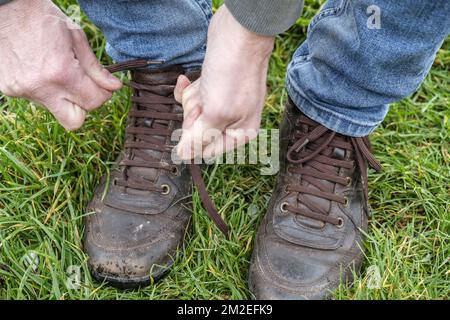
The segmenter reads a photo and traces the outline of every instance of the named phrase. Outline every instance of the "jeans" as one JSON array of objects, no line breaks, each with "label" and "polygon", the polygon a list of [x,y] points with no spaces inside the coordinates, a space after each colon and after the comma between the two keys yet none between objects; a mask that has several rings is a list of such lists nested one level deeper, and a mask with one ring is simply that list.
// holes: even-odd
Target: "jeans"
[{"label": "jeans", "polygon": [[[355,137],[368,135],[380,124],[388,112],[389,104],[410,95],[418,88],[432,66],[436,53],[450,32],[450,0],[425,0],[329,0],[310,24],[306,41],[297,49],[287,70],[286,85],[290,98],[301,111],[317,122],[337,132]],[[211,3],[207,0],[130,0],[126,1],[78,0],[88,16],[103,32],[107,40],[107,53],[116,61],[137,58],[145,58],[164,61],[164,65],[182,64],[186,67],[199,67],[204,56],[207,28],[211,15]]]},{"label": "jeans", "polygon": [[[420,85],[432,66],[436,53],[450,32],[450,1],[446,0],[423,1],[419,0],[329,0],[321,11],[312,21],[308,30],[307,39],[296,51],[287,71],[287,89],[291,98],[300,110],[314,120],[337,132],[355,137],[368,135],[381,123],[388,111],[388,104],[400,100],[414,92]],[[379,13],[378,25],[374,20]]]},{"label": "jeans", "polygon": [[120,61],[140,58],[163,61],[163,66],[179,64],[187,68],[199,68],[202,64],[206,48],[206,39],[209,22],[212,16],[212,5],[210,0],[82,0],[77,1],[83,10],[90,19],[103,33],[107,41],[106,51],[113,60]]}]

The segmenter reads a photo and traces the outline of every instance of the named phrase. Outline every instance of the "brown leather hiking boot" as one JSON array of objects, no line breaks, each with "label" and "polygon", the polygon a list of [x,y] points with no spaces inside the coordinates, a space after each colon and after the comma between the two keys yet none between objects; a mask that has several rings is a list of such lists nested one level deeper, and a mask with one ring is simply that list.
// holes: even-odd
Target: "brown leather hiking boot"
[{"label": "brown leather hiking boot", "polygon": [[124,148],[110,174],[103,177],[87,209],[90,214],[85,217],[85,231],[84,248],[89,257],[89,267],[94,277],[99,280],[105,280],[118,287],[133,287],[150,284],[151,278],[158,279],[168,271],[188,229],[191,213],[191,170],[203,201],[222,231],[226,232],[226,227],[217,215],[211,202],[207,196],[198,167],[193,165],[175,165],[171,159],[172,149],[175,143],[170,140],[174,130],[181,128],[183,116],[182,107],[173,99],[173,92],[178,76],[183,73],[193,81],[199,76],[199,71],[186,73],[179,67],[161,70],[135,69],[147,64],[147,61],[137,60],[109,67],[110,72],[132,69],[132,80],[129,84],[133,89],[132,106],[128,116]]},{"label": "brown leather hiking boot", "polygon": [[287,106],[281,130],[280,171],[267,213],[260,226],[257,237],[250,267],[249,282],[250,289],[257,299],[324,299],[343,281],[350,280],[353,267],[359,268],[363,257],[362,247],[363,235],[361,230],[367,230],[367,160],[372,168],[379,170],[381,165],[371,156],[369,138],[354,138],[338,134],[313,121],[301,113],[290,101]]}]

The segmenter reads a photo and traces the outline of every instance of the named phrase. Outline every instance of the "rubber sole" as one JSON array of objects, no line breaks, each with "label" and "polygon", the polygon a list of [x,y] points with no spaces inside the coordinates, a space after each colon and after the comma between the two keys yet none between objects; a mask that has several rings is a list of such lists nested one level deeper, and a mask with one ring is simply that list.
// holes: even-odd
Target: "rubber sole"
[{"label": "rubber sole", "polygon": [[94,279],[99,282],[105,282],[119,289],[137,289],[150,286],[152,283],[158,281],[169,273],[173,264],[172,263],[154,275],[136,278],[122,278],[115,275],[106,274],[100,273],[96,271],[89,267],[90,272]]}]

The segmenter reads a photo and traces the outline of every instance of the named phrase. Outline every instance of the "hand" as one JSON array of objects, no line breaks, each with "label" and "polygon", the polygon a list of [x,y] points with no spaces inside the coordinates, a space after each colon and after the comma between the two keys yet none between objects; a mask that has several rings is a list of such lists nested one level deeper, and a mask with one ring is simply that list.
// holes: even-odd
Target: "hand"
[{"label": "hand", "polygon": [[79,128],[85,120],[86,111],[96,108],[111,97],[113,91],[118,90],[122,85],[121,81],[107,72],[100,64],[91,50],[84,32],[79,27],[74,25],[50,0],[15,0],[0,7],[0,91],[9,96],[26,98],[46,107],[66,129],[71,130]]},{"label": "hand", "polygon": [[207,49],[201,77],[192,84],[185,76],[180,76],[175,89],[175,99],[183,105],[184,113],[183,133],[177,148],[178,157],[185,160],[201,156],[205,158],[211,158],[233,149],[238,145],[244,144],[257,135],[266,93],[266,82],[269,58],[273,49],[274,37],[261,36],[247,30],[236,21],[224,4],[212,18],[208,32]]}]

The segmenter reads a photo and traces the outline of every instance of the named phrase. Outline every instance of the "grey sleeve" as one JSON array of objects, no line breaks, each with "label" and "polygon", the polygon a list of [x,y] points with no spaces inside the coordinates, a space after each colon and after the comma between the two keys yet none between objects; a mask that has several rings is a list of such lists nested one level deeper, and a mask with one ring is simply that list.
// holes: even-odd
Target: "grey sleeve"
[{"label": "grey sleeve", "polygon": [[293,25],[300,16],[303,8],[303,0],[225,0],[225,5],[238,22],[247,29],[258,34],[272,36],[283,32]]}]

